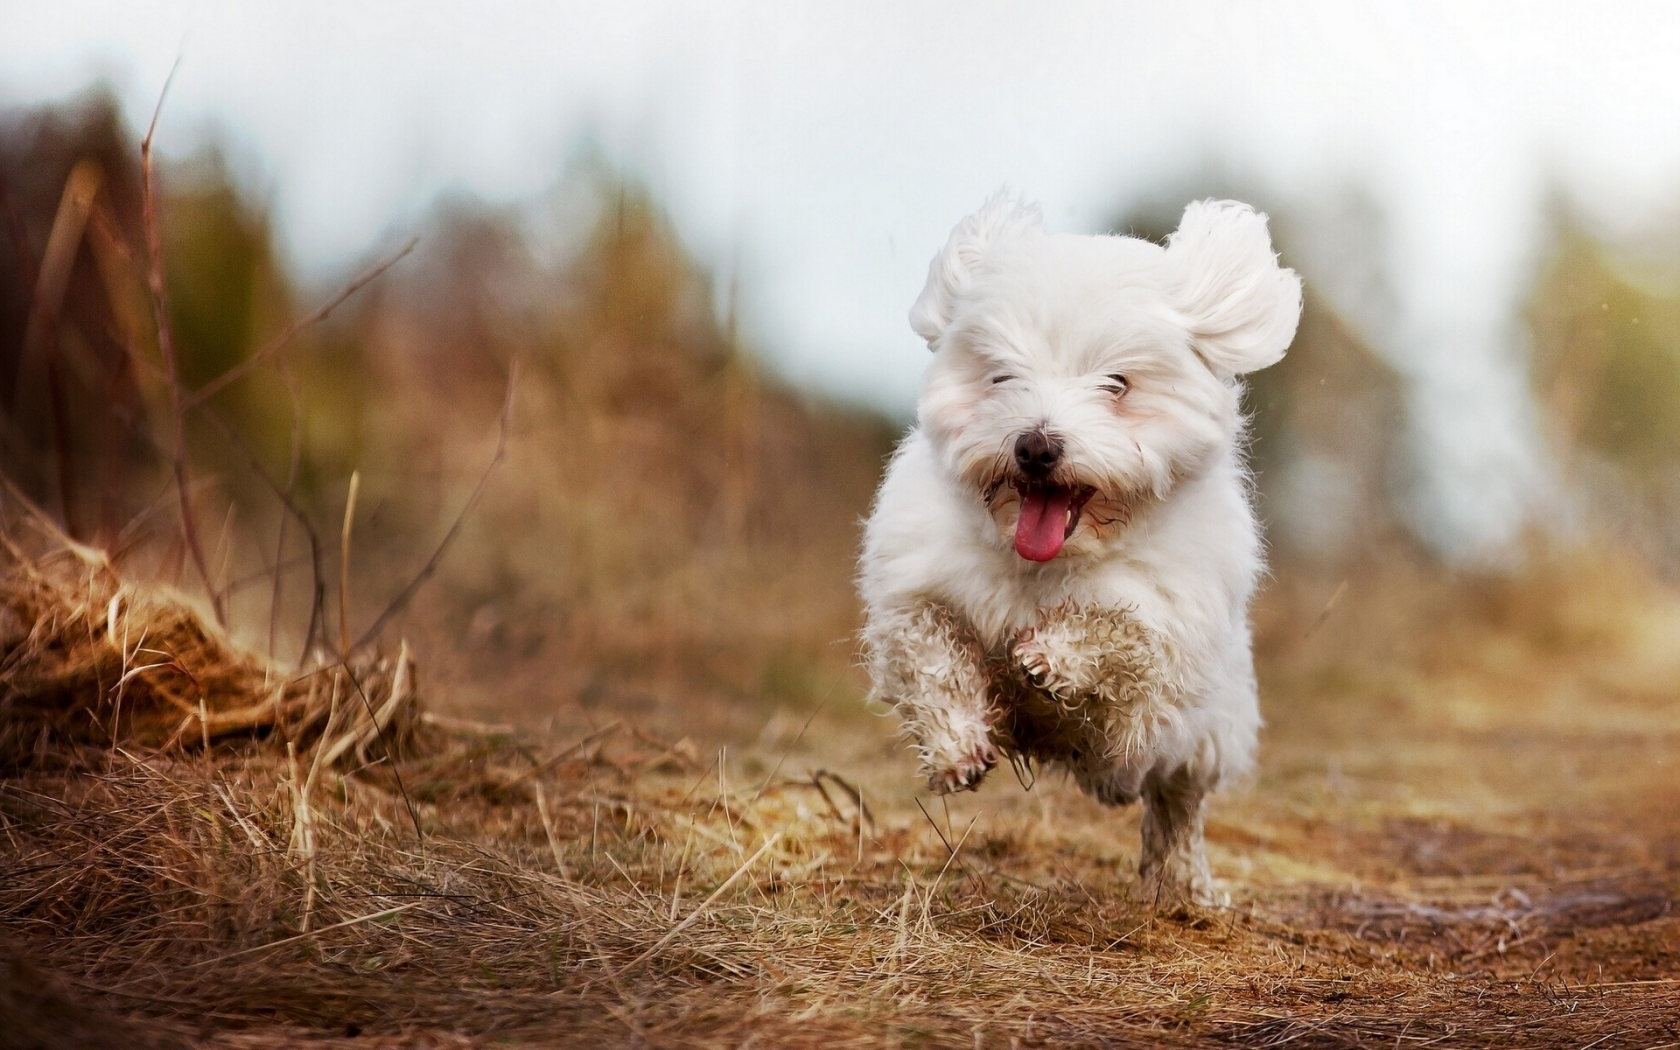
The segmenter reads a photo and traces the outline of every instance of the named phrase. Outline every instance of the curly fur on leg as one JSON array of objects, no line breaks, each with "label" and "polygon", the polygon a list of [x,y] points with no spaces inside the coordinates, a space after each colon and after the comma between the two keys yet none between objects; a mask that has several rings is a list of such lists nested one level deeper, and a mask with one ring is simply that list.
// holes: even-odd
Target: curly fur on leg
[{"label": "curly fur on leg", "polygon": [[1088,776],[1081,776],[1081,785],[1105,801],[1128,802],[1136,799],[1137,778],[1111,775],[1134,766],[1149,754],[1160,735],[1180,718],[1175,695],[1165,673],[1166,654],[1163,641],[1126,610],[1063,605],[1046,613],[1037,625],[1018,633],[1013,646],[1015,662],[1030,684],[1053,698],[1061,708],[1094,724],[1100,735],[1100,751],[1074,767],[1088,766]]},{"label": "curly fur on leg", "polygon": [[975,789],[1000,756],[991,736],[995,715],[990,700],[984,650],[967,625],[949,611],[932,603],[920,603],[899,614],[872,620],[865,634],[877,697],[892,703],[917,751],[923,773],[931,790],[941,793]]}]

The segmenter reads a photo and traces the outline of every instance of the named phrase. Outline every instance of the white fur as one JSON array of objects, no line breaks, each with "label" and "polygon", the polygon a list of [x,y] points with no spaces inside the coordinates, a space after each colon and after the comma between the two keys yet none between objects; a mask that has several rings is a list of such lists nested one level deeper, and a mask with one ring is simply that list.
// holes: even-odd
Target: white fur
[{"label": "white fur", "polygon": [[[934,355],[919,400],[919,421],[893,458],[868,524],[859,580],[868,620],[865,637],[878,693],[903,710],[935,788],[971,787],[990,765],[971,737],[999,724],[998,697],[961,697],[909,683],[934,680],[899,664],[912,659],[903,634],[919,608],[937,607],[971,629],[980,649],[1008,662],[1025,636],[1061,608],[1112,610],[1139,623],[1158,639],[1162,703],[1172,706],[1144,753],[1109,758],[1127,801],[1146,780],[1154,837],[1170,855],[1154,856],[1154,871],[1180,883],[1206,882],[1199,841],[1200,794],[1251,766],[1259,720],[1247,609],[1264,558],[1244,475],[1239,376],[1279,361],[1294,335],[1302,301],[1299,277],[1276,263],[1263,215],[1232,201],[1192,203],[1166,248],[1130,237],[1055,235],[1044,232],[1038,211],[999,195],[954,229],[910,315]],[[1095,492],[1060,554],[1047,563],[1027,561],[1011,545],[1019,501],[1009,483],[1015,439],[1033,428],[1045,428],[1066,443],[1057,481]],[[1194,842],[1177,841],[1159,826],[1170,791],[1193,793]],[[1127,391],[1117,396],[1113,374],[1126,376]],[[1205,898],[1205,884],[1179,887]],[[960,741],[941,726],[964,726]]]}]

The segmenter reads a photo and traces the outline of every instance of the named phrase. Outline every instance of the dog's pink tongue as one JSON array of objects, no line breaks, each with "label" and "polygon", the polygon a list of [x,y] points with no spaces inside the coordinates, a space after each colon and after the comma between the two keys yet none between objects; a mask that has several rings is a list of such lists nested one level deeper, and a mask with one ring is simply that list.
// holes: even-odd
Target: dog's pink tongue
[{"label": "dog's pink tongue", "polygon": [[1048,486],[1029,490],[1021,494],[1021,507],[1014,537],[1015,549],[1020,556],[1030,561],[1046,562],[1055,558],[1062,548],[1066,539],[1069,514],[1074,494],[1071,488]]}]

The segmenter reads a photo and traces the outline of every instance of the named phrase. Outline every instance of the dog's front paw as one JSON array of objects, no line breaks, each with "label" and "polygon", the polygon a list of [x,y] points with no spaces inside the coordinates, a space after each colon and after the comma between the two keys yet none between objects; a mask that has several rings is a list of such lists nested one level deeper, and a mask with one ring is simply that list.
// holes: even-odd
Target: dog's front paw
[{"label": "dog's front paw", "polygon": [[999,757],[997,749],[989,739],[981,739],[927,764],[925,771],[930,790],[937,794],[948,794],[968,790],[976,790],[988,772],[997,764]]},{"label": "dog's front paw", "polygon": [[1080,691],[1080,684],[1071,673],[1057,641],[1043,627],[1030,627],[1017,630],[1013,642],[1013,650],[1017,666],[1032,685],[1060,698],[1067,699]]}]

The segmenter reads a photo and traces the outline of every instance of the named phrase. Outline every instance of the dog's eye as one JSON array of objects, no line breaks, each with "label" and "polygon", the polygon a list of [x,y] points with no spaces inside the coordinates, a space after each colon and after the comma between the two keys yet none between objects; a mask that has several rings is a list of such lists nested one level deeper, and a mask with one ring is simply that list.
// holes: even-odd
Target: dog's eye
[{"label": "dog's eye", "polygon": [[991,380],[992,385],[997,385],[1015,379],[1015,375],[1005,374],[1000,374],[992,377]]},{"label": "dog's eye", "polygon": [[1130,384],[1126,375],[1119,373],[1113,373],[1104,377],[1104,388],[1118,395],[1123,395],[1129,390]]}]

